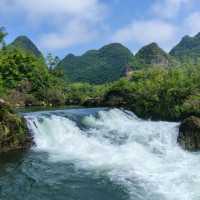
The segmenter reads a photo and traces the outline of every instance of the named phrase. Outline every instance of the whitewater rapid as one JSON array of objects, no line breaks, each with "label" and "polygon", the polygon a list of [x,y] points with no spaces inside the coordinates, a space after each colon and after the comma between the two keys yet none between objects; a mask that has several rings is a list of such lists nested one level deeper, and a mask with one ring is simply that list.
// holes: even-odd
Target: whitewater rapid
[{"label": "whitewater rapid", "polygon": [[200,158],[199,154],[189,153],[181,149],[177,143],[178,123],[145,121],[138,118],[131,112],[117,109],[99,111],[98,113],[75,118],[54,113],[26,116],[29,127],[33,134],[35,144],[34,151],[40,151],[48,153],[50,162],[67,162],[73,163],[76,167],[96,173],[101,173],[106,175],[114,182],[123,186],[129,193],[130,199],[145,200],[200,200],[200,192],[199,188],[200,182],[200,175],[199,171],[200,165]]}]

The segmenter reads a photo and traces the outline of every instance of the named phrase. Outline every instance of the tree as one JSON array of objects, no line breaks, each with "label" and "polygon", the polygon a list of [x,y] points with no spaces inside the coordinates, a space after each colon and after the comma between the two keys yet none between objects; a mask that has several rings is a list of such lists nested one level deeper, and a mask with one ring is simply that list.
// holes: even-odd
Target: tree
[{"label": "tree", "polygon": [[60,61],[60,60],[58,56],[53,56],[52,53],[48,53],[46,58],[46,62],[50,70],[53,70],[57,65]]},{"label": "tree", "polygon": [[5,42],[4,38],[6,37],[7,33],[8,32],[6,32],[4,27],[0,27],[0,43],[1,47],[5,47]]}]

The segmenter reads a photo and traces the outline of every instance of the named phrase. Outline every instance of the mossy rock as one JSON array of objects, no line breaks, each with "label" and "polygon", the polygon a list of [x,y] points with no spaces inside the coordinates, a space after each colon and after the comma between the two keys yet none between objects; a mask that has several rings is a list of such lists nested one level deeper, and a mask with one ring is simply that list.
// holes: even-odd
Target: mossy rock
[{"label": "mossy rock", "polygon": [[11,108],[9,104],[4,101],[5,100],[0,99],[0,152],[3,152],[11,150],[26,148],[26,147],[30,146],[31,142],[31,140],[29,136],[28,137],[28,133],[26,125],[25,120],[16,114],[15,113]]},{"label": "mossy rock", "polygon": [[179,128],[178,143],[185,149],[191,151],[199,151],[200,149],[200,118],[193,116],[186,118],[181,124]]}]

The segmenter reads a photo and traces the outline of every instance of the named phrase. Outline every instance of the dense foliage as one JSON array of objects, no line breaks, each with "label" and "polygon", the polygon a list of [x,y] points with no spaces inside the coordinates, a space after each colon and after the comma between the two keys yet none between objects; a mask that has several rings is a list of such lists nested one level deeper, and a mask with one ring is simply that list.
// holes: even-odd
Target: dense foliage
[{"label": "dense foliage", "polygon": [[[15,105],[42,105],[51,104],[53,100],[50,98],[58,95],[58,90],[62,91],[63,82],[52,73],[50,73],[42,58],[41,57],[37,58],[31,54],[24,52],[20,51],[22,50],[15,49],[6,48],[0,51],[0,93],[2,93],[2,96],[10,102]],[[56,95],[51,94],[49,100],[46,94],[49,94],[50,92],[55,91]]]},{"label": "dense foliage", "polygon": [[[54,69],[55,65],[59,59],[49,54],[47,61],[48,65],[53,67],[48,68],[41,57],[37,57],[25,51],[21,51],[21,49],[5,47],[0,52],[0,93],[3,97],[14,105],[30,106],[37,105],[52,105],[52,106],[73,104],[74,105],[101,106],[120,106],[133,110],[138,116],[149,118],[175,120],[191,115],[200,115],[200,65],[188,63],[175,66],[171,65],[165,67],[158,65],[155,67],[136,68],[128,78],[120,78],[124,65],[134,62],[133,57],[129,50],[119,44],[113,44],[104,47],[97,51],[96,50],[90,51],[79,57],[68,55],[65,61],[68,65],[68,69],[71,75],[66,77],[68,81],[72,78],[75,83],[65,82],[61,79],[63,75],[63,70],[67,69],[62,67],[62,61],[59,66]],[[156,55],[160,55],[162,58],[171,59],[171,57],[160,49],[154,42],[141,49],[135,56],[147,64],[153,64],[148,62],[154,56],[153,60],[157,58]],[[83,81],[89,82],[94,79],[98,83],[103,83],[107,80],[116,80],[115,82],[111,82],[104,84],[96,85],[80,82]],[[77,74],[75,65],[73,65],[78,63],[80,67]],[[88,68],[84,67],[87,62]],[[109,65],[108,69],[104,64]],[[169,59],[167,63],[172,62]]]},{"label": "dense foliage", "polygon": [[[94,98],[90,105],[101,105],[122,106],[132,110],[138,115],[142,117],[149,118],[169,120],[176,120],[191,115],[200,115],[200,66],[184,66],[181,68],[166,69],[160,68],[153,68],[137,71],[135,71],[131,79],[132,80],[122,79],[109,85],[93,86],[86,84],[76,84],[71,87],[72,89],[67,92],[72,102],[73,98],[76,103],[80,103],[88,102],[88,99]],[[75,101],[77,99],[82,101]]]},{"label": "dense foliage", "polygon": [[192,114],[199,115],[200,113],[200,85],[199,81],[200,75],[199,71],[200,67],[198,66],[182,66],[182,68],[165,69],[161,68],[154,68],[146,70],[140,71],[135,72],[132,77],[131,81],[125,80],[121,80],[113,84],[109,91],[115,91],[116,94],[126,94],[122,96],[125,103],[124,105],[132,110],[141,117],[145,117],[149,118],[174,120],[182,118]]},{"label": "dense foliage", "polygon": [[69,82],[86,82],[91,83],[100,84],[117,80],[123,75],[124,69],[133,57],[132,53],[125,47],[120,44],[116,43],[115,44],[111,44],[104,47],[98,50],[92,50],[87,52],[81,56],[75,56],[71,54],[67,56],[61,61],[57,67],[57,69],[61,69],[65,71],[64,72],[65,80]]},{"label": "dense foliage", "polygon": [[16,115],[14,111],[10,108],[9,104],[5,103],[1,98],[0,100],[0,152],[4,152],[9,150],[27,148],[31,143],[31,138],[29,138],[27,133],[27,129],[25,125],[24,120],[19,117],[21,116]]}]

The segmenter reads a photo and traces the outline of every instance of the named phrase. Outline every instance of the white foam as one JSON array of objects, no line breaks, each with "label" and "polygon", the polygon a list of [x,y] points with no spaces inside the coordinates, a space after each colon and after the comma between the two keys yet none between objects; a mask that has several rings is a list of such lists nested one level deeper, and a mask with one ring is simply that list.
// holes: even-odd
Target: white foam
[{"label": "white foam", "polygon": [[[158,122],[146,121],[138,119],[133,113],[121,111],[117,109],[113,109],[109,111],[100,111],[98,117],[90,116],[83,118],[82,123],[88,128],[84,131],[77,127],[76,123],[66,118],[53,115],[49,118],[45,116],[41,119],[37,117],[28,120],[30,127],[34,133],[34,138],[36,145],[35,151],[44,151],[49,153],[50,160],[55,162],[60,161],[68,161],[72,162],[81,168],[102,171],[106,172],[109,177],[117,183],[122,184],[130,191],[130,198],[137,196],[138,199],[154,199],[179,200],[200,200],[200,192],[199,188],[200,182],[200,175],[199,171],[200,159],[199,155],[185,152],[176,143],[178,123]],[[136,183],[146,192],[142,194],[137,191]]]}]

